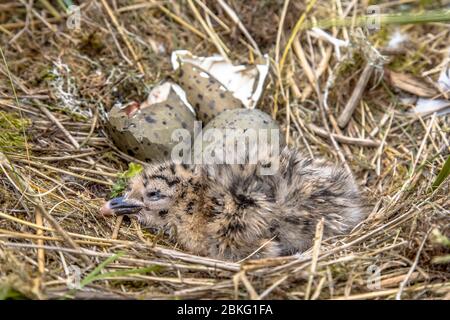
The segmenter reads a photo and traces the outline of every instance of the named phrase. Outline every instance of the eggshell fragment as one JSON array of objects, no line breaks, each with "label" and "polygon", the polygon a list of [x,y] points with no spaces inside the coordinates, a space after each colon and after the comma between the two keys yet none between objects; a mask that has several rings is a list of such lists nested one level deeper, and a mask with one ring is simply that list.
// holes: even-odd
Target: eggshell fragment
[{"label": "eggshell fragment", "polygon": [[206,124],[210,120],[224,110],[230,109],[243,108],[243,107],[251,109],[255,108],[263,93],[266,79],[269,68],[269,60],[267,56],[261,59],[263,62],[253,65],[233,65],[220,56],[216,55],[209,57],[198,57],[185,50],[180,50],[172,52],[172,63],[174,70],[178,70],[179,82],[181,86],[187,93],[189,101],[193,104],[197,114],[197,118],[201,120]]},{"label": "eggshell fragment", "polygon": [[186,92],[188,101],[193,105],[198,119],[205,124],[221,112],[228,109],[242,108],[243,106],[242,102],[238,99],[218,81],[206,71],[188,62],[185,62],[180,66],[178,74],[178,81],[180,85],[184,90]]},{"label": "eggshell fragment", "polygon": [[172,148],[179,142],[177,141],[172,141],[172,133],[178,129],[186,129],[192,137],[193,132],[195,117],[188,104],[183,101],[186,98],[179,94],[180,90],[176,85],[170,83],[166,83],[153,89],[146,101],[140,105],[132,104],[125,107],[115,106],[111,109],[107,116],[108,120],[106,126],[109,134],[118,148],[136,158],[147,162],[163,160],[170,158]]}]

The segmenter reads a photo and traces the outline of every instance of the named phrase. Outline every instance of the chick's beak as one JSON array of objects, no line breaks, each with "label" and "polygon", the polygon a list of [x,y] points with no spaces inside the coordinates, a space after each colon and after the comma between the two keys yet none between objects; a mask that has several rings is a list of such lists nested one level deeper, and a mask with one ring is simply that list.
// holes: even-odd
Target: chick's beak
[{"label": "chick's beak", "polygon": [[124,197],[118,197],[112,199],[104,204],[100,210],[100,213],[105,216],[118,215],[134,214],[140,211],[143,206],[139,203],[132,200],[125,199]]}]

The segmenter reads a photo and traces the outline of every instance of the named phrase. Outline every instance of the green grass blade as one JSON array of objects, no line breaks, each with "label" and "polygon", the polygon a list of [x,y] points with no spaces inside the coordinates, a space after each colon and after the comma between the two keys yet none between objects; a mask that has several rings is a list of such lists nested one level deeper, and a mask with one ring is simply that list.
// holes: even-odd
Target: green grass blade
[{"label": "green grass blade", "polygon": [[81,288],[88,284],[92,282],[93,280],[101,271],[103,269],[109,264],[113,262],[119,258],[124,255],[124,252],[120,252],[108,258],[97,266],[94,270],[89,273],[80,283]]},{"label": "green grass blade", "polygon": [[445,264],[450,263],[450,255],[446,255],[442,256],[435,257],[432,259],[432,263],[435,264]]},{"label": "green grass blade", "polygon": [[70,290],[63,298],[64,299],[70,298],[70,295],[74,294],[77,290],[81,289],[85,286],[97,280],[100,280],[105,278],[116,277],[132,274],[143,274],[158,271],[163,268],[160,266],[154,266],[124,270],[109,272],[103,274],[99,274],[105,267],[124,255],[124,252],[120,252],[108,258],[101,263],[84,278],[80,283],[79,288]]},{"label": "green grass blade", "polygon": [[[420,13],[410,13],[388,14],[382,14],[378,16],[378,21],[381,26],[392,25],[419,24],[435,22],[450,22],[450,10],[437,10],[435,11],[427,11]],[[355,18],[357,19],[353,23],[353,18],[346,18],[326,19],[320,20],[315,23],[308,22],[303,27],[308,29],[314,27],[325,29],[332,27],[348,27],[355,23],[355,25],[360,27],[367,26],[368,22],[369,21],[374,19],[375,15],[366,15]]]},{"label": "green grass blade", "polygon": [[159,271],[163,268],[159,266],[149,266],[151,267],[138,268],[123,270],[116,271],[100,274],[90,279],[90,282],[107,278],[117,277],[124,276],[132,274],[146,274],[146,273]]},{"label": "green grass blade", "polygon": [[26,297],[19,292],[15,290],[7,285],[5,286],[0,286],[0,301],[5,300],[22,300],[27,299]]},{"label": "green grass blade", "polygon": [[434,190],[438,188],[442,183],[450,174],[450,157],[449,155],[445,163],[435,180],[432,185],[432,189]]}]

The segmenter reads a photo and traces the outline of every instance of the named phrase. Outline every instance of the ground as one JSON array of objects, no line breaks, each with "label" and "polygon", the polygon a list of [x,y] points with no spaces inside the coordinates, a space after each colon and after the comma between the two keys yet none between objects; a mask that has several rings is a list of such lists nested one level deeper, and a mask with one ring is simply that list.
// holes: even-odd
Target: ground
[{"label": "ground", "polygon": [[[449,154],[450,116],[435,114],[418,116],[411,112],[414,102],[405,103],[405,96],[449,99],[436,84],[442,70],[448,66],[450,32],[447,15],[443,20],[417,24],[408,14],[440,9],[447,1],[409,1],[405,4],[385,1],[309,1],[258,1],[134,1],[130,0],[34,1],[4,0],[0,8],[0,298],[169,298],[358,299],[449,299],[449,181],[437,179]],[[234,63],[252,63],[259,53],[268,53],[271,59],[271,71],[263,98],[257,106],[273,116],[281,125],[288,144],[314,156],[340,162],[352,170],[370,208],[369,218],[348,236],[321,241],[319,231],[314,247],[299,256],[239,262],[221,262],[185,253],[142,229],[133,219],[101,219],[97,213],[102,202],[123,186],[124,174],[133,158],[117,150],[105,133],[102,114],[117,102],[143,101],[151,88],[173,75],[169,54],[176,49],[186,49],[202,57],[223,51]],[[378,4],[381,13],[404,13],[402,26],[383,23],[374,30],[355,18],[365,14],[368,4]],[[362,93],[348,124],[341,129],[338,122],[349,99],[360,88]],[[323,26],[323,30],[335,37],[328,41],[311,30],[313,22],[328,22],[334,17],[348,23],[335,27]],[[387,47],[395,31],[408,37],[398,48]],[[357,88],[367,62],[374,66],[367,84]],[[336,38],[349,42],[338,50],[329,42]],[[83,4],[67,11],[63,3]],[[226,11],[228,5],[236,14],[235,18]]]}]

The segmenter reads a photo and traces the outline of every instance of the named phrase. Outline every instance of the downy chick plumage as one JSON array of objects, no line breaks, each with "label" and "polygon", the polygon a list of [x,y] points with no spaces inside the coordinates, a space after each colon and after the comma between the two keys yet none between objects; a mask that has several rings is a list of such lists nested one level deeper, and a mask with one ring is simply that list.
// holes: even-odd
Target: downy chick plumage
[{"label": "downy chick plumage", "polygon": [[194,254],[235,261],[248,257],[259,258],[294,254],[308,249],[312,244],[317,223],[323,218],[324,222],[323,236],[326,238],[347,233],[366,217],[361,202],[361,197],[353,177],[339,166],[332,166],[321,160],[314,160],[286,147],[280,154],[278,170],[272,175],[258,175],[258,165],[187,165],[168,162],[150,165],[138,176],[132,179],[124,197],[114,199],[107,202],[101,210],[104,215],[119,214],[131,214],[136,216],[143,226],[156,230],[164,231],[175,242],[185,250]]}]

